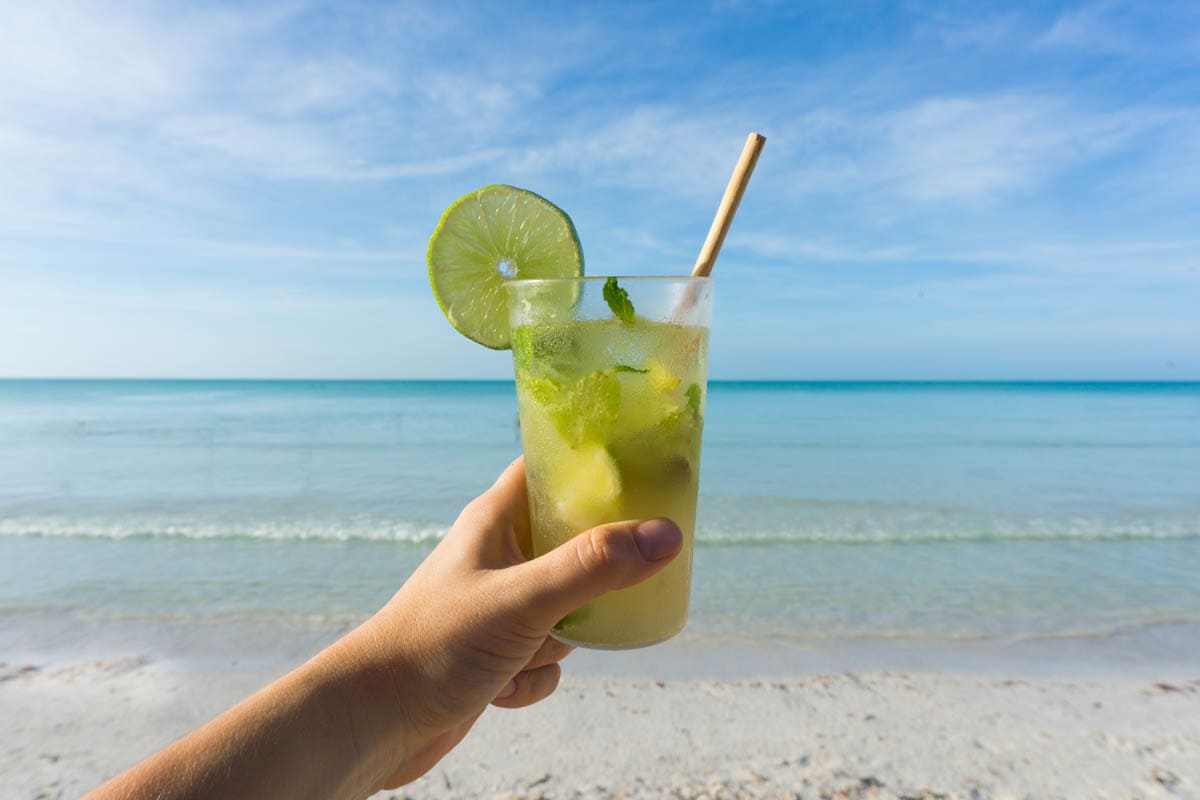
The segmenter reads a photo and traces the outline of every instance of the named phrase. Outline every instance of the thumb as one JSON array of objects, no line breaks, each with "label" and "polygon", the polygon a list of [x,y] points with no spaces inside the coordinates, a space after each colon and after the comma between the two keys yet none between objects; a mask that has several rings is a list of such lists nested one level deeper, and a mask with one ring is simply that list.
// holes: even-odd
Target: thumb
[{"label": "thumb", "polygon": [[625,521],[598,526],[583,532],[548,553],[514,568],[519,586],[518,594],[531,623],[539,627],[549,628],[570,612],[608,591],[627,587],[645,580],[658,572],[678,554],[683,544],[683,536],[678,526],[670,519],[658,518],[641,521]]}]

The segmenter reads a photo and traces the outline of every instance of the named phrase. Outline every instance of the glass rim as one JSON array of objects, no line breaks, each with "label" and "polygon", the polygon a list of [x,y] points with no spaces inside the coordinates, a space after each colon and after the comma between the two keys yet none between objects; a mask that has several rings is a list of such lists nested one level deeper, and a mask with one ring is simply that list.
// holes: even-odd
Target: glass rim
[{"label": "glass rim", "polygon": [[678,276],[659,275],[655,276],[633,275],[593,275],[587,276],[552,277],[544,278],[508,278],[504,280],[505,285],[577,282],[585,282],[606,281],[611,278],[624,282],[659,282],[668,281],[705,283],[713,281],[711,276],[692,276],[688,275]]}]

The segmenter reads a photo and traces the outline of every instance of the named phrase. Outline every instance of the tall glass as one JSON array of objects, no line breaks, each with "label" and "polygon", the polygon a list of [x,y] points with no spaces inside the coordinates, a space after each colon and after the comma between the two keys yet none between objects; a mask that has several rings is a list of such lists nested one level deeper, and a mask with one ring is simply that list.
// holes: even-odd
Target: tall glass
[{"label": "tall glass", "polygon": [[684,551],[654,578],[629,588],[613,591],[568,615],[555,626],[554,637],[571,644],[604,649],[634,648],[660,642],[680,632],[687,618],[706,385],[708,336],[711,319],[712,286],[710,278],[577,278],[507,281],[518,405],[527,470],[534,554],[539,556],[594,525],[622,520],[669,517],[684,531]]}]

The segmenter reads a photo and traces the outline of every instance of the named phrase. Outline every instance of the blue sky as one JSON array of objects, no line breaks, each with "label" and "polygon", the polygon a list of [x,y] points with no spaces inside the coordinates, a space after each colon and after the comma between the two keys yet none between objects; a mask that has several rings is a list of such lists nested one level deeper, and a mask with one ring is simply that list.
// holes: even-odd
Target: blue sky
[{"label": "blue sky", "polygon": [[0,20],[0,376],[508,377],[511,362],[456,335],[441,316],[428,289],[423,252],[443,207],[467,191],[495,181],[525,186],[551,198],[575,218],[591,274],[683,274],[690,268],[747,131],[763,131],[767,147],[719,262],[711,375],[723,378],[1036,378],[1200,379],[1200,6],[1193,2],[1052,4],[714,2],[710,4],[106,3],[47,1],[3,4]]}]

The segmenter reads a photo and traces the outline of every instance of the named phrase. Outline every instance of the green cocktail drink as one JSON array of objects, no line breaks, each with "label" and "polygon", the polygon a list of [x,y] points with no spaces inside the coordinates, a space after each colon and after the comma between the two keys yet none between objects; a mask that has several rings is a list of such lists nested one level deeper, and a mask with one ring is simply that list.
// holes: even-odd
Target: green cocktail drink
[{"label": "green cocktail drink", "polygon": [[506,281],[519,412],[527,470],[534,551],[539,556],[592,526],[621,520],[669,517],[684,531],[684,550],[660,574],[638,585],[609,593],[568,615],[555,628],[555,637],[576,645],[614,649],[646,646],[678,634],[686,622],[705,398],[708,334],[711,312],[711,282],[709,278],[567,278]]},{"label": "green cocktail drink", "polygon": [[[431,238],[427,254],[432,291],[450,324],[466,337],[495,350],[512,349],[528,484],[534,556],[545,554],[587,529],[610,522],[666,517],[678,524],[684,535],[683,551],[655,576],[632,587],[613,591],[570,613],[555,626],[554,636],[575,645],[613,649],[640,647],[665,640],[682,630],[687,618],[705,400],[712,285],[709,277],[603,278],[583,277],[583,256],[576,229],[567,214],[538,194],[498,183],[464,195],[446,210]],[[692,275],[708,276],[748,175],[763,137],[752,133]]]}]

